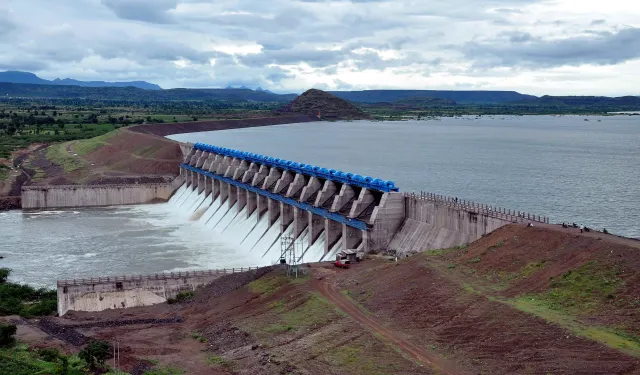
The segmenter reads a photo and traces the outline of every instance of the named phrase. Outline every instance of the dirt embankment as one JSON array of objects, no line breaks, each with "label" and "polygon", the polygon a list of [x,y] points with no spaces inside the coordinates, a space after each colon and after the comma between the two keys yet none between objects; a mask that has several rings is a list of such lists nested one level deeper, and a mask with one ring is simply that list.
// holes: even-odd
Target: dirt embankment
[{"label": "dirt embankment", "polygon": [[203,121],[182,123],[152,124],[135,126],[130,128],[131,131],[161,136],[165,136],[174,134],[198,132],[212,131],[233,129],[254,127],[275,125],[318,121],[318,117],[298,114],[284,114],[279,116],[260,118],[225,120]]},{"label": "dirt embankment", "polygon": [[184,303],[92,313],[71,313],[64,319],[55,319],[58,325],[75,328],[82,336],[116,340],[124,344],[125,371],[141,363],[159,362],[195,374],[436,374],[613,374],[640,374],[640,341],[638,335],[640,252],[635,248],[574,233],[566,233],[546,228],[513,225],[502,228],[467,247],[426,252],[397,262],[370,258],[346,271],[327,264],[307,268],[311,276],[293,279],[278,270],[251,277],[233,275],[198,291],[192,299]]},{"label": "dirt embankment", "polygon": [[165,124],[149,124],[120,129],[105,135],[90,139],[73,141],[49,146],[43,149],[34,150],[27,155],[23,166],[25,179],[30,178],[29,185],[66,185],[83,184],[90,185],[113,184],[161,183],[173,180],[179,173],[179,165],[183,159],[179,144],[164,137],[171,134],[205,131],[209,131],[314,121],[318,119],[302,115],[281,115],[268,118],[257,118],[238,120],[226,120]]}]

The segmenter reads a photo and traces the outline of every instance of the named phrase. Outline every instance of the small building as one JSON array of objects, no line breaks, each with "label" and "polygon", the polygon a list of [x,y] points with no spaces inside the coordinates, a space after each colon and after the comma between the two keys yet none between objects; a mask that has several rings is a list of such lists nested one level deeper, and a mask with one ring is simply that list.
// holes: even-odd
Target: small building
[{"label": "small building", "polygon": [[337,253],[336,258],[336,260],[348,260],[351,262],[349,263],[354,263],[359,262],[360,259],[356,250],[351,250],[347,249],[349,250],[343,250]]}]

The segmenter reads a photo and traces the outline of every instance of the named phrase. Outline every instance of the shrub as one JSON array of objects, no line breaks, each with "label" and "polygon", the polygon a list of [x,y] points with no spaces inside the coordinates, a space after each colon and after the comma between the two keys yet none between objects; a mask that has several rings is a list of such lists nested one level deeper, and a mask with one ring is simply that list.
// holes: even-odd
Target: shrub
[{"label": "shrub", "polygon": [[99,340],[92,340],[78,355],[78,357],[84,360],[88,364],[91,369],[95,369],[104,365],[107,359],[111,358],[111,349],[109,343],[105,341]]},{"label": "shrub", "polygon": [[17,326],[12,324],[6,324],[0,323],[0,347],[10,347],[15,344],[15,340],[14,336],[17,331]]},{"label": "shrub", "polygon": [[10,275],[11,273],[11,269],[5,268],[0,268],[0,283],[5,283]]}]

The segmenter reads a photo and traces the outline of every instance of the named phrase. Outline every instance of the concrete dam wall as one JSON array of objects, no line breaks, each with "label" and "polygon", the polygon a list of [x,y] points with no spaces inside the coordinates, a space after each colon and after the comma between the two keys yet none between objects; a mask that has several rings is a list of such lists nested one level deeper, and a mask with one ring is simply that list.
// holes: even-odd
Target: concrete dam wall
[{"label": "concrete dam wall", "polygon": [[505,225],[515,223],[525,224],[540,222],[544,223],[548,222],[548,218],[467,201],[429,193],[422,193],[418,195],[412,194],[405,194],[405,219],[401,228],[393,237],[389,249],[401,254],[437,249],[449,248],[470,243],[491,232]]},{"label": "concrete dam wall", "polygon": [[236,268],[229,269],[156,274],[152,275],[107,277],[86,279],[68,280],[61,280],[57,282],[58,313],[60,317],[70,311],[99,311],[152,305],[166,302],[170,298],[175,298],[180,292],[191,291],[208,284],[223,276],[236,273],[256,272],[259,268]]},{"label": "concrete dam wall", "polygon": [[83,207],[140,204],[167,201],[179,185],[177,181],[172,183],[164,184],[115,185],[91,185],[39,186],[26,186],[22,188],[22,209],[37,209]]}]

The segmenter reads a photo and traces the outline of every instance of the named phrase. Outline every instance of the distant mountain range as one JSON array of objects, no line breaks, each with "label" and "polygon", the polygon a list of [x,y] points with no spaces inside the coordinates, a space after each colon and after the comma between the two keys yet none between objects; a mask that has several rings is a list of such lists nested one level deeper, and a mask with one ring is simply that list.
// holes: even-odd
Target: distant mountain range
[{"label": "distant mountain range", "polygon": [[393,102],[414,97],[428,97],[452,100],[458,104],[496,104],[514,102],[530,99],[537,99],[537,97],[530,95],[526,95],[513,91],[457,91],[435,90],[365,90],[363,91],[330,91],[328,92],[340,98],[354,102],[367,103]]},{"label": "distant mountain range", "polygon": [[134,87],[147,90],[162,90],[161,86],[143,81],[116,82],[94,81],[80,81],[68,78],[62,79],[57,78],[54,80],[45,80],[30,72],[12,71],[8,71],[4,72],[0,72],[0,82],[29,84],[52,85],[81,86],[82,87]]},{"label": "distant mountain range", "polygon": [[10,97],[15,98],[82,99],[100,100],[157,101],[168,101],[191,100],[214,101],[245,102],[249,101],[262,102],[288,102],[293,100],[298,96],[295,94],[276,94],[265,91],[256,91],[249,89],[232,88],[222,89],[181,89],[149,90],[132,87],[85,87],[74,85],[64,85],[21,83],[10,83],[0,82],[0,98]]}]

